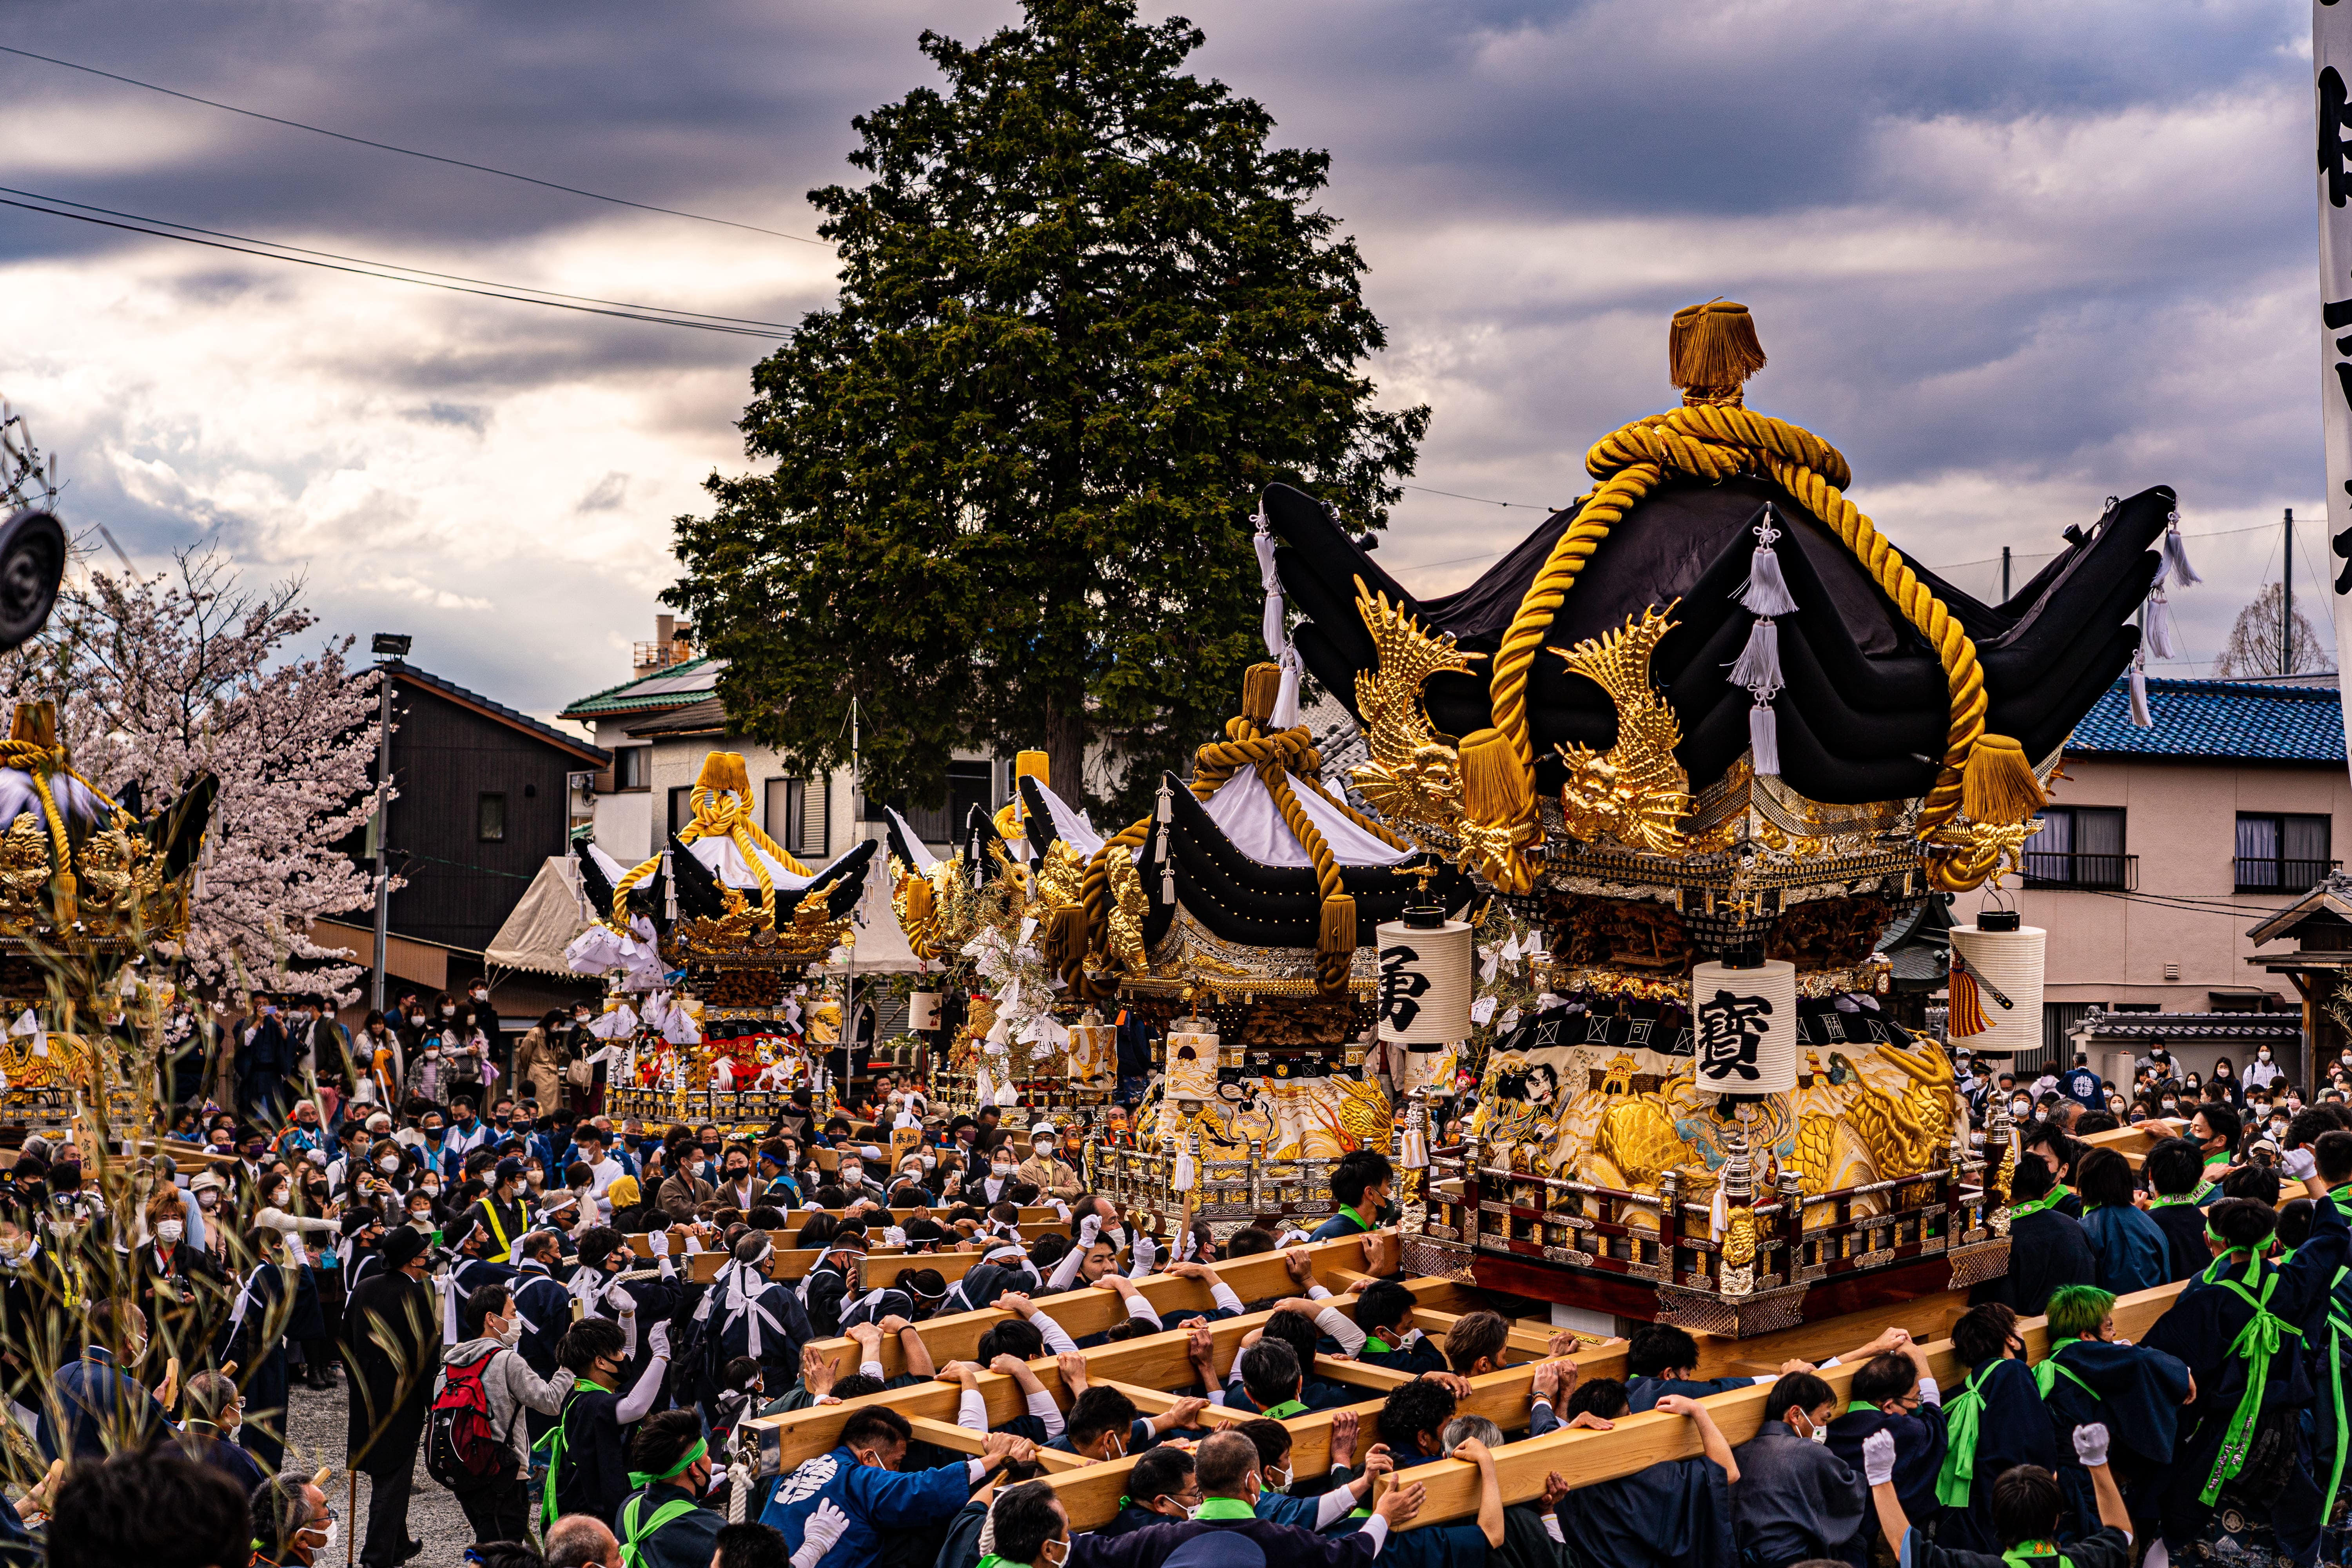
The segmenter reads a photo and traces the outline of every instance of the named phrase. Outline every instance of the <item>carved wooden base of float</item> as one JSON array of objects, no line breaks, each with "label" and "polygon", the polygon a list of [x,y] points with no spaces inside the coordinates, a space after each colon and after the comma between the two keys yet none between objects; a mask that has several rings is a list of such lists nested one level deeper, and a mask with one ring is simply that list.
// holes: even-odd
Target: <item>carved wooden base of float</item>
[{"label": "carved wooden base of float", "polygon": [[1621,1318],[1673,1323],[1691,1331],[1743,1338],[1903,1302],[1948,1289],[1958,1289],[2007,1271],[2007,1242],[1992,1242],[1972,1250],[1973,1279],[1962,1279],[1955,1258],[1929,1257],[1809,1285],[1766,1285],[1740,1297],[1491,1253],[1480,1253],[1465,1275],[1455,1270],[1463,1249],[1434,1245],[1423,1238],[1407,1238],[1403,1252],[1405,1272],[1454,1279],[1458,1283],[1612,1313]]}]

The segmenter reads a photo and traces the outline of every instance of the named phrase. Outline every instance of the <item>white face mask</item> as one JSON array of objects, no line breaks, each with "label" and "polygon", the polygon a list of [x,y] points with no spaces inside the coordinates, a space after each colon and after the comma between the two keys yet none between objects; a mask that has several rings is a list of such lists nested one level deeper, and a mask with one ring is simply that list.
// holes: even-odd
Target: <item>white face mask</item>
[{"label": "white face mask", "polygon": [[217,1192],[208,1190],[197,1194],[198,1206],[203,1210],[209,1211],[216,1207],[219,1200]]},{"label": "white face mask", "polygon": [[2259,1051],[2258,1055],[2260,1059],[2266,1062],[2272,1059],[2272,1052],[2266,1048]]},{"label": "white face mask", "polygon": [[992,1173],[997,1177],[1002,1178],[1008,1177],[1012,1174],[1014,1168],[1010,1163],[996,1162],[992,1163]]},{"label": "white face mask", "polygon": [[511,1350],[518,1343],[521,1333],[521,1325],[520,1318],[509,1320],[504,1328],[493,1337],[501,1345]]},{"label": "white face mask", "polygon": [[862,1166],[845,1164],[839,1170],[845,1184],[856,1184],[862,1182],[863,1176]]},{"label": "white face mask", "polygon": [[402,1162],[398,1155],[387,1155],[377,1162],[379,1169],[387,1173],[396,1173],[401,1167]]},{"label": "white face mask", "polygon": [[927,1171],[935,1168],[937,1163],[934,1155],[924,1153],[919,1156],[920,1167]]},{"label": "white face mask", "polygon": [[166,1247],[175,1247],[182,1239],[184,1233],[184,1225],[179,1221],[165,1221],[158,1224],[155,1232],[159,1243]]},{"label": "white face mask", "polygon": [[454,1005],[444,1005],[440,1009],[441,1015],[445,1017],[453,1016],[456,1010]]},{"label": "white face mask", "polygon": [[2028,1116],[2031,1112],[2032,1107],[2030,1100],[2017,1100],[2012,1102],[2011,1110],[2013,1117],[2021,1118]]}]

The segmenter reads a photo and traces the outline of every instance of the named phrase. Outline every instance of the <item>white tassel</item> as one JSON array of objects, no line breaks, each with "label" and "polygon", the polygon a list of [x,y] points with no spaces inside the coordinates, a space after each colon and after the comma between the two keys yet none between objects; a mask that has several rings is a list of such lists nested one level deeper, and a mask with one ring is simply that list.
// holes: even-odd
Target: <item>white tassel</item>
[{"label": "white tassel", "polygon": [[1174,1164],[1171,1184],[1171,1192],[1189,1193],[1195,1186],[1195,1168],[1188,1141],[1181,1149]]},{"label": "white tassel", "polygon": [[2160,589],[2152,594],[2147,604],[2144,620],[2144,643],[2149,654],[2158,660],[2171,660],[2178,657],[2170,626],[2167,601]]},{"label": "white tassel", "polygon": [[1270,720],[1271,728],[1278,732],[1297,727],[1299,721],[1300,669],[1295,654],[1286,649],[1282,657],[1280,683]]},{"label": "white tassel", "polygon": [[1768,700],[1782,688],[1782,672],[1778,647],[1777,624],[1770,616],[1759,616],[1752,625],[1750,636],[1742,652],[1731,668],[1728,678],[1731,683],[1745,689],[1760,700]]},{"label": "white tassel", "polygon": [[660,871],[665,883],[665,918],[674,923],[678,916],[677,885],[672,860],[672,853],[667,847],[662,852]]},{"label": "white tassel", "polygon": [[975,1079],[975,1100],[978,1105],[992,1104],[994,1093],[993,1080],[984,1059],[977,1068]]},{"label": "white tassel", "polygon": [[1779,757],[1776,712],[1769,700],[1759,700],[1750,710],[1750,737],[1753,772],[1758,776],[1779,776],[1780,770],[1780,761]]},{"label": "white tassel", "polygon": [[1735,595],[1742,606],[1761,616],[1772,616],[1794,613],[1798,606],[1786,583],[1773,546],[1781,534],[1774,525],[1773,510],[1768,502],[1762,521],[1756,529],[1758,542],[1752,554],[1750,576]]},{"label": "white tassel", "polygon": [[1262,637],[1269,658],[1281,658],[1286,650],[1284,603],[1275,560],[1276,548],[1262,505],[1255,519],[1253,543],[1260,567],[1262,586],[1265,595],[1262,622]]},{"label": "white tassel", "polygon": [[1155,821],[1163,824],[1172,821],[1172,811],[1170,788],[1164,778],[1158,790],[1155,809]]},{"label": "white tassel", "polygon": [[2153,724],[2144,668],[2137,659],[2130,670],[2128,684],[2131,724],[2136,728],[2151,729]]},{"label": "white tassel", "polygon": [[2179,530],[2178,515],[2176,511],[2169,516],[2164,544],[2164,554],[2175,576],[2182,586],[2192,586],[2203,581],[2191,566],[2186,552],[2184,538]]}]

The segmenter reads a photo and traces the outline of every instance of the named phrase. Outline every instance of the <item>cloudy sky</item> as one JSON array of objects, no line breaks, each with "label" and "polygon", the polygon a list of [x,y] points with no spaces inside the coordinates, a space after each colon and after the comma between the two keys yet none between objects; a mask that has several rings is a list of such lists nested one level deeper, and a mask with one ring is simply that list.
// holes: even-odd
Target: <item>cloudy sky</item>
[{"label": "cloudy sky", "polygon": [[[1666,404],[1663,323],[1674,307],[1721,294],[1750,304],[1772,360],[1750,402],[1816,430],[1848,453],[1858,502],[1915,557],[1985,589],[2002,545],[2033,558],[2109,495],[2172,484],[2207,584],[2174,601],[2186,675],[2209,669],[2238,606],[2281,571],[2279,510],[2304,517],[2295,585],[2318,602],[2322,511],[2307,9],[2284,0],[1875,3],[1872,0],[1601,0],[1538,5],[1412,0],[1223,1],[1184,7],[1209,36],[1194,64],[1268,106],[1285,141],[1333,153],[1328,206],[1360,240],[1391,347],[1374,371],[1390,403],[1429,402],[1433,424],[1383,558],[1420,592],[1457,587],[1537,521],[1530,510],[1579,494],[1586,445],[1622,420]],[[0,206],[0,387],[62,459],[71,521],[105,524],[142,568],[210,539],[259,579],[303,574],[330,628],[412,632],[419,663],[539,714],[620,679],[669,578],[668,519],[700,506],[703,477],[744,464],[734,427],[761,342],[470,298],[247,258]],[[245,108],[653,205],[812,236],[806,190],[849,175],[850,117],[931,79],[914,40],[926,26],[974,40],[1018,11],[1005,3],[697,4],[52,0],[12,10],[6,44]],[[0,148],[15,191],[444,273],[686,310],[786,323],[832,297],[830,252],[793,239],[625,208],[269,124],[15,55],[0,54]]]}]

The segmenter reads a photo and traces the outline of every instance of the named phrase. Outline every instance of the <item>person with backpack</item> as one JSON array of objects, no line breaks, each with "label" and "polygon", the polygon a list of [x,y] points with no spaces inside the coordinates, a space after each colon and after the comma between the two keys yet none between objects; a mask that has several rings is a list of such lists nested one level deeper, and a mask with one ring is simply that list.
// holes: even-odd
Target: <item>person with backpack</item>
[{"label": "person with backpack", "polygon": [[651,1415],[643,1422],[629,1445],[629,1480],[635,1489],[621,1506],[616,1529],[624,1568],[708,1568],[715,1552],[717,1532],[727,1523],[725,1516],[700,1504],[714,1467],[698,1415],[688,1410],[669,1410]]},{"label": "person with backpack", "polygon": [[455,1494],[478,1542],[523,1539],[529,1523],[529,1501],[524,1479],[530,1462],[525,1412],[531,1409],[551,1416],[560,1412],[575,1379],[571,1370],[561,1370],[543,1381],[517,1349],[523,1328],[509,1286],[490,1283],[472,1291],[459,1308],[465,1339],[442,1352],[442,1381],[430,1411],[426,1441],[427,1472]]}]

